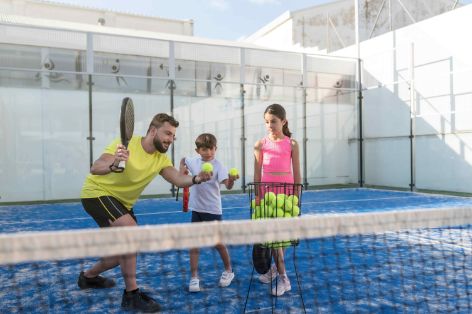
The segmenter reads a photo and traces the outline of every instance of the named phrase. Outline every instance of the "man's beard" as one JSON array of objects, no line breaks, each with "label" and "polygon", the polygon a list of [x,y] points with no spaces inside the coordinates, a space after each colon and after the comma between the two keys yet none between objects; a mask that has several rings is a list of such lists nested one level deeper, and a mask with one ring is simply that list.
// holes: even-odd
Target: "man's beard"
[{"label": "man's beard", "polygon": [[159,151],[161,153],[166,153],[168,149],[169,146],[166,148],[158,138],[154,138],[153,142],[154,146],[158,152]]}]

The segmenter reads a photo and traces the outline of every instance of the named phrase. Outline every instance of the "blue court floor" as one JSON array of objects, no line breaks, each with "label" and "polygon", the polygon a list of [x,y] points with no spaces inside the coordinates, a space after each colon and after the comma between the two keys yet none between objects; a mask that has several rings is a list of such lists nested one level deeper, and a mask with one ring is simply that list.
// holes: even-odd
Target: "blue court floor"
[{"label": "blue court floor", "polygon": [[[301,313],[302,304],[295,274],[295,264],[298,270],[303,299],[307,313],[404,313],[453,312],[466,313],[470,311],[472,282],[472,261],[469,247],[450,248],[444,253],[429,245],[416,245],[397,236],[387,245],[385,238],[368,237],[334,237],[303,241],[295,248],[289,248],[286,252],[287,271],[292,284],[292,290],[276,300],[270,296],[268,287],[258,282],[256,274],[252,274],[251,246],[238,246],[229,248],[236,277],[231,286],[223,289],[218,287],[217,282],[223,268],[215,249],[202,249],[199,267],[203,291],[196,294],[188,293],[187,286],[190,278],[188,252],[184,251],[159,254],[143,254],[138,257],[138,283],[164,306],[164,313],[242,313],[250,280],[253,279],[246,310],[251,313],[270,313],[273,305],[276,313]],[[76,287],[77,273],[93,264],[94,258],[34,265],[0,266],[0,280],[5,288],[0,293],[0,313],[13,312],[61,312],[120,313],[121,292],[124,286],[118,268],[105,274],[116,279],[117,287],[104,291],[82,291]],[[364,212],[424,208],[472,206],[472,198],[370,189],[335,189],[303,192],[301,214]],[[0,206],[0,233],[27,231],[61,230],[96,228],[95,222],[84,212],[80,203],[65,203],[61,204]],[[181,212],[181,203],[172,198],[139,200],[134,209],[139,225],[189,222],[192,214]],[[223,195],[223,220],[249,219],[249,197],[243,194]],[[60,275],[47,280],[52,265],[59,270]],[[461,236],[470,237],[470,230],[460,230]],[[40,278],[32,281],[32,272]],[[21,293],[27,297],[19,300]]]}]

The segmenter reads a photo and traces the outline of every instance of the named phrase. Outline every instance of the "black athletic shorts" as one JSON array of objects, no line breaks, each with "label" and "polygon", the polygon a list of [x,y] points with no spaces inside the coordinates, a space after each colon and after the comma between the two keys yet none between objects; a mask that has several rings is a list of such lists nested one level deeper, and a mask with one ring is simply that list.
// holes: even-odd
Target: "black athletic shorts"
[{"label": "black athletic shorts", "polygon": [[128,210],[122,203],[115,198],[111,196],[103,196],[96,198],[85,198],[81,199],[82,204],[85,210],[96,222],[100,227],[110,227],[110,221],[114,222],[115,220],[124,215],[130,214],[133,219],[137,222],[137,220],[132,209]]},{"label": "black athletic shorts", "polygon": [[222,215],[214,214],[209,213],[192,211],[192,213],[191,222],[195,222],[214,221],[221,221],[222,219]]}]

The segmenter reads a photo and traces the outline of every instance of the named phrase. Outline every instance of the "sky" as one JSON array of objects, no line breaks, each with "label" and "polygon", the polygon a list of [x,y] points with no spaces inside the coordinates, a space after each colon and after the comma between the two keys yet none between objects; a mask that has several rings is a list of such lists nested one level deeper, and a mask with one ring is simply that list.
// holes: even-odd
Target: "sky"
[{"label": "sky", "polygon": [[293,11],[321,4],[333,2],[333,0],[51,0],[54,2],[65,3],[115,11],[131,13],[175,19],[194,19],[194,36],[209,38],[213,39],[236,40],[249,36],[282,14],[287,11]]}]

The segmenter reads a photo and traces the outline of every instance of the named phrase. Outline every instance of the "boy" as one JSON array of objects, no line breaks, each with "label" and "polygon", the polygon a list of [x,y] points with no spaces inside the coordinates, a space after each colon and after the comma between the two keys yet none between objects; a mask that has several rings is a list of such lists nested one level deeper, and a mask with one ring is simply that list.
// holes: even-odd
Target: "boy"
[{"label": "boy", "polygon": [[[199,156],[191,158],[183,158],[180,163],[180,170],[182,174],[189,170],[193,174],[197,174],[201,172],[201,167],[203,163],[211,163],[213,167],[211,180],[200,183],[191,187],[189,203],[189,207],[192,211],[192,223],[196,222],[222,220],[222,208],[220,190],[220,184],[224,184],[228,190],[232,189],[235,180],[239,179],[239,175],[233,176],[229,175],[227,169],[215,158],[217,146],[217,141],[215,136],[209,133],[205,133],[198,136],[195,142],[196,146],[195,150]],[[216,247],[223,261],[225,270],[220,277],[219,284],[220,287],[226,287],[230,285],[234,277],[228,251],[224,244],[217,244]],[[198,270],[199,248],[192,248],[190,252],[191,279],[189,285],[189,292],[200,292],[200,284],[198,276]]]}]

